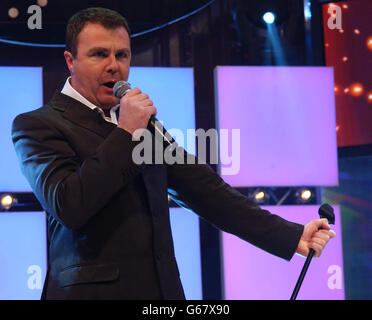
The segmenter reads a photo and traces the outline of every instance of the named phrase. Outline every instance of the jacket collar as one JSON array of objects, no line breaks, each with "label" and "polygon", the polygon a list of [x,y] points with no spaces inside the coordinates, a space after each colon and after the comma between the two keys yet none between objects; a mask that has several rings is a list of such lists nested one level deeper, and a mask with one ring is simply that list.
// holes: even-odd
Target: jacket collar
[{"label": "jacket collar", "polygon": [[117,126],[112,123],[105,121],[97,109],[93,110],[86,106],[82,103],[62,93],[57,91],[50,102],[51,107],[63,113],[63,117],[74,123],[74,124],[85,128],[103,137],[105,137]]}]

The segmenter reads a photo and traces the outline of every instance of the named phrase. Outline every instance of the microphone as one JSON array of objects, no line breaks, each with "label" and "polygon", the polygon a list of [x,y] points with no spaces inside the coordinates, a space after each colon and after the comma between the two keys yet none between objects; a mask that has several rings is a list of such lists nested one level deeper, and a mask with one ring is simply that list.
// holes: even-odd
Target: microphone
[{"label": "microphone", "polygon": [[[161,124],[152,114],[151,116],[147,128],[155,137],[158,135],[162,138],[165,143],[166,146],[169,146],[176,141],[173,138]],[[113,88],[113,92],[116,97],[120,99],[130,90],[131,90],[131,84],[125,81],[121,80],[116,82]],[[157,132],[157,135],[154,133]]]}]

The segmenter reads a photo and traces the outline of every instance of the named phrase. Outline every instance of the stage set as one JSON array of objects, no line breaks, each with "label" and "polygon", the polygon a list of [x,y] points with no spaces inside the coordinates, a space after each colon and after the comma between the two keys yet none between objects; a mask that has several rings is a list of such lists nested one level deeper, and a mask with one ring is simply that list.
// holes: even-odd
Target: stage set
[{"label": "stage set", "polygon": [[[320,204],[327,203],[332,207],[335,220],[331,227],[337,235],[328,244],[320,257],[312,260],[298,293],[297,300],[367,300],[372,298],[372,197],[372,23],[372,2],[368,0],[339,1],[303,0],[271,1],[256,0],[138,1],[134,4],[122,1],[64,1],[64,9],[52,1],[25,1],[19,6],[10,0],[1,2],[0,39],[0,93],[2,100],[0,111],[1,170],[0,187],[0,300],[40,300],[48,264],[46,214],[34,195],[29,184],[21,172],[11,138],[12,121],[19,114],[36,109],[50,100],[56,90],[61,90],[69,74],[64,58],[64,33],[68,18],[80,9],[97,6],[113,9],[127,17],[131,28],[132,61],[128,82],[149,95],[157,109],[157,117],[179,144],[192,154],[205,156],[205,160],[227,183],[262,207],[290,221],[304,224],[319,217]],[[175,253],[186,300],[290,300],[306,258],[295,255],[289,262],[274,256],[231,234],[222,231],[169,199],[170,218]],[[205,150],[199,150],[194,138],[197,128],[217,135],[209,139]]]}]

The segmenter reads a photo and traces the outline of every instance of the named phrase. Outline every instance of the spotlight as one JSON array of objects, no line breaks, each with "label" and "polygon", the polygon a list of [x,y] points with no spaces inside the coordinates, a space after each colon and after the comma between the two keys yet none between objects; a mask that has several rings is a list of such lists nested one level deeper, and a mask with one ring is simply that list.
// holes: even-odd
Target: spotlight
[{"label": "spotlight", "polygon": [[268,196],[266,192],[263,190],[257,190],[253,193],[253,197],[254,199],[257,203],[261,203],[265,202],[266,199],[267,201]]},{"label": "spotlight", "polygon": [[275,21],[275,15],[271,12],[267,12],[262,16],[264,17],[262,17],[266,24],[273,24]]},{"label": "spotlight", "polygon": [[304,189],[300,189],[296,194],[297,198],[299,202],[304,203],[309,202],[313,196],[313,194],[311,190],[306,188],[302,188]]},{"label": "spotlight", "polygon": [[19,10],[17,8],[13,7],[9,9],[8,12],[9,17],[15,19],[13,18],[17,18],[19,14]]},{"label": "spotlight", "polygon": [[264,191],[260,191],[255,194],[255,199],[259,201],[263,200],[265,197],[265,193]]},{"label": "spotlight", "polygon": [[9,194],[5,194],[3,195],[2,195],[0,200],[1,208],[4,210],[9,210],[13,205],[17,203],[17,199],[11,195]]},{"label": "spotlight", "polygon": [[312,194],[310,190],[304,190],[300,193],[302,194],[300,195],[302,200],[307,201],[311,198]]}]

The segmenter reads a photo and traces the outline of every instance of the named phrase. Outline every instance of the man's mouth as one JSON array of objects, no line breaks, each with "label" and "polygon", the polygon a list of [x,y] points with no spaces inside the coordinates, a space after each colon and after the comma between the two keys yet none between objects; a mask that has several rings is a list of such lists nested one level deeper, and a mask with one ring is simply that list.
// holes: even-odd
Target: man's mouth
[{"label": "man's mouth", "polygon": [[104,86],[111,89],[114,87],[115,83],[115,81],[109,81],[102,84],[104,85]]}]

